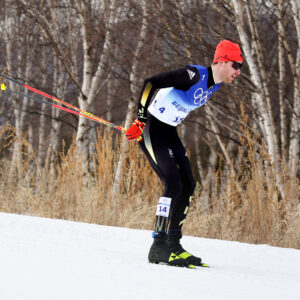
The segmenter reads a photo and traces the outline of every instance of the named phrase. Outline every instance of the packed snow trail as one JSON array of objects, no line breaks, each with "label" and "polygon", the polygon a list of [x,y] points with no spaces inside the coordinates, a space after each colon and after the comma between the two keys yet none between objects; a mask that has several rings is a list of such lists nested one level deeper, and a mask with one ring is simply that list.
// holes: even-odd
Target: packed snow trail
[{"label": "packed snow trail", "polygon": [[103,226],[65,221],[0,213],[0,300],[56,300],[131,299],[189,299],[218,300],[232,299],[245,300],[275,299],[298,300],[300,289],[300,250],[271,247],[266,245],[252,245],[243,243],[190,237],[183,237],[183,246],[191,252],[202,257],[210,266],[210,268],[189,269],[150,264],[147,261],[147,254],[152,241],[150,231]]}]

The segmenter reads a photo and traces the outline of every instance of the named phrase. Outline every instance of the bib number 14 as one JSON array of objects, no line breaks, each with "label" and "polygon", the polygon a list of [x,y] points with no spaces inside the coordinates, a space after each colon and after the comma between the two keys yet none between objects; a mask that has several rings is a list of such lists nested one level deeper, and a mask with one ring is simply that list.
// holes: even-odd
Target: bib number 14
[{"label": "bib number 14", "polygon": [[160,197],[159,202],[157,206],[157,208],[156,215],[159,216],[168,217],[169,215],[170,210],[171,202],[172,199],[167,197]]}]

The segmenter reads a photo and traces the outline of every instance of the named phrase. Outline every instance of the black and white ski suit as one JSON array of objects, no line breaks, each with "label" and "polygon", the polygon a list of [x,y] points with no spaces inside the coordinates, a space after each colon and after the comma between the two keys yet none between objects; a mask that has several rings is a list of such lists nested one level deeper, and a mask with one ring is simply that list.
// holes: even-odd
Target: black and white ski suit
[{"label": "black and white ski suit", "polygon": [[181,233],[181,229],[187,214],[192,197],[196,184],[192,172],[190,162],[185,149],[177,133],[177,127],[191,111],[203,105],[215,91],[219,90],[220,84],[215,84],[211,68],[197,65],[183,67],[173,71],[161,73],[145,80],[143,88],[140,97],[138,108],[138,116],[139,120],[145,122],[146,126],[143,132],[143,140],[139,143],[141,148],[147,157],[151,165],[164,184],[164,190],[157,206],[155,232]]}]

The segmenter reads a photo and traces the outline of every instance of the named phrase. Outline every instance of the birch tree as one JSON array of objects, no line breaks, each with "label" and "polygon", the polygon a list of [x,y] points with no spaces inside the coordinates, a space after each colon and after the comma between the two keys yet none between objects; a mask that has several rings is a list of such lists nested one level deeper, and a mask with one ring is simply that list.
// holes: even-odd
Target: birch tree
[{"label": "birch tree", "polygon": [[[104,11],[104,7],[99,12],[99,3],[89,2],[81,0],[74,0],[74,6],[73,2],[52,0],[48,3],[41,4],[28,0],[21,0],[27,15],[39,25],[44,37],[49,43],[55,56],[57,57],[63,66],[72,82],[79,92],[78,101],[80,109],[86,111],[90,111],[107,75],[106,63],[110,53],[112,43],[111,32],[117,13],[116,5],[117,1],[113,0],[108,3],[108,7]],[[79,118],[76,141],[79,151],[83,157],[84,161],[87,162],[89,154],[90,128],[90,122],[85,118]],[[99,13],[103,18],[103,24],[105,24],[105,34],[102,49],[99,54],[99,47],[93,39],[95,31],[94,28],[99,28],[100,23],[94,23],[98,18]],[[83,61],[82,69],[78,68],[78,53],[74,53],[75,48],[82,49]],[[64,34],[66,28],[72,29],[70,38]],[[73,46],[71,51],[64,51],[70,46],[64,41],[68,41]],[[76,31],[78,27],[78,16],[79,16],[80,32]],[[78,15],[69,13],[72,9],[76,11]],[[99,35],[97,41],[101,40]],[[67,21],[72,22],[72,24],[65,22]],[[76,42],[73,37],[77,37]],[[60,23],[58,20],[64,20]],[[99,56],[95,57],[98,52]]]},{"label": "birch tree", "polygon": [[[24,31],[22,31],[22,26],[26,28],[26,24],[22,21],[21,14],[14,9],[13,7],[14,2],[10,0],[5,0],[5,6],[6,10],[5,15],[5,31],[6,53],[6,61],[8,74],[12,75],[13,74],[17,75],[17,76],[25,70],[26,75],[28,76],[31,67],[28,62],[29,54],[29,46],[30,48],[28,37]],[[26,109],[28,105],[28,100],[26,97],[18,96],[12,94],[10,98],[13,104],[14,109],[14,113],[16,133],[16,139],[14,145],[9,174],[8,179],[8,183],[13,183],[15,172],[17,172],[19,180],[21,181],[23,177],[22,169],[22,153],[21,149],[23,134],[25,131],[25,122],[27,115]],[[14,91],[16,88],[13,82],[8,82],[9,89]],[[24,34],[17,40],[14,38],[20,30]]]},{"label": "birch tree", "polygon": [[[41,109],[41,113],[38,132],[38,153],[37,158],[39,166],[42,168],[44,167],[47,152],[47,148],[46,121],[46,117],[47,105],[43,102]],[[46,70],[47,68],[46,51],[46,47],[42,47],[41,57],[42,61],[41,62],[41,66],[42,76],[41,83],[43,87],[47,85],[47,74]]]},{"label": "birch tree", "polygon": [[[258,8],[253,1],[248,2],[243,6],[239,0],[233,0],[232,2],[236,20],[236,25],[245,55],[249,67],[251,79],[256,87],[256,92],[253,92],[253,105],[258,111],[260,115],[259,118],[259,124],[267,144],[267,148],[271,158],[271,160],[275,168],[275,174],[279,174],[280,170],[280,159],[278,151],[278,138],[276,133],[272,108],[270,94],[267,85],[267,77],[263,62],[263,57],[262,46],[260,42],[257,25],[257,18]],[[279,175],[277,176],[277,184],[282,193],[283,190]],[[249,36],[247,29],[250,30],[251,35]],[[246,24],[246,20],[248,20],[249,24]]]},{"label": "birch tree", "polygon": [[[275,175],[281,173],[281,161],[287,161],[294,177],[298,174],[299,152],[299,4],[296,0],[265,2],[256,0],[172,1],[144,1],[130,0],[125,3],[117,0],[108,1],[64,0],[40,0],[5,0],[5,10],[12,10],[11,14],[3,14],[3,23],[8,24],[5,29],[7,60],[10,74],[22,78],[48,92],[87,111],[98,114],[97,109],[104,110],[109,120],[125,121],[124,127],[129,127],[143,81],[148,75],[181,67],[190,63],[210,66],[216,44],[222,39],[230,39],[241,44],[245,60],[241,75],[232,87],[222,86],[222,91],[214,95],[208,109],[200,109],[192,113],[184,124],[184,141],[187,147],[197,152],[196,159],[202,183],[206,181],[205,174],[212,174],[220,166],[222,172],[231,171],[231,164],[235,161],[234,172],[238,171],[237,143],[232,142],[243,134],[238,119],[241,113],[240,104],[245,104],[250,124],[259,144],[265,140]],[[44,150],[51,136],[51,162],[55,165],[55,151],[60,150],[63,128],[59,120],[67,115],[56,110],[52,112],[51,134],[45,136],[45,107],[41,107],[39,146],[39,161],[42,166],[45,155]],[[80,117],[76,124],[76,144],[86,163],[93,150],[93,125],[86,119]],[[115,174],[113,190],[119,191],[124,160],[128,144],[124,141]],[[30,45],[36,49],[42,39],[44,47],[39,55],[31,54],[25,59],[25,35],[32,39]],[[35,26],[37,33],[35,37],[30,30],[17,32],[18,24],[24,24],[25,20]],[[26,132],[28,116],[19,114],[15,109],[14,114],[18,115],[17,126]],[[207,185],[212,189],[214,182],[211,175],[207,177]],[[194,131],[195,121],[201,125],[201,133]],[[33,74],[40,69],[45,70],[39,78]],[[219,164],[218,157],[224,158],[227,165]],[[277,186],[281,189],[281,179],[277,176]],[[26,100],[15,103],[26,105]],[[75,133],[70,130],[69,136]],[[9,27],[10,22],[15,24]],[[15,13],[18,8],[19,15]]]},{"label": "birch tree", "polygon": [[[89,111],[99,91],[99,85],[101,88],[101,79],[106,78],[108,75],[105,66],[108,60],[112,45],[112,28],[117,19],[116,20],[117,8],[117,0],[112,0],[108,5],[108,9],[107,18],[104,23],[106,24],[105,35],[102,52],[100,56],[96,72],[93,73],[94,65],[90,40],[88,36],[89,24],[88,16],[92,8],[84,1],[76,0],[76,5],[80,15],[82,40],[83,42],[83,59],[84,63],[83,68],[83,76],[81,90],[82,91],[79,97],[79,102],[80,108],[86,111]],[[89,136],[88,131],[89,127],[87,118],[80,117],[79,120],[77,135],[76,139],[79,150],[82,154],[85,161],[88,159]]]},{"label": "birch tree", "polygon": [[285,64],[284,45],[284,34],[285,30],[284,27],[283,14],[284,4],[282,0],[277,0],[277,7],[278,29],[278,54],[279,86],[279,92],[280,114],[280,119],[281,125],[280,123],[281,133],[280,132],[281,140],[283,161],[288,161],[288,146],[287,148],[288,143],[287,120],[287,116],[285,108],[285,101],[286,101],[284,93],[284,82],[286,70]]},{"label": "birch tree", "polygon": [[299,1],[295,0],[291,0],[293,18],[296,30],[297,38],[297,45],[296,58],[294,63],[290,54],[289,57],[293,72],[294,86],[294,111],[292,115],[291,128],[291,137],[289,153],[290,159],[291,170],[293,175],[295,176],[297,172],[300,155],[300,6]]},{"label": "birch tree", "polygon": [[[132,120],[133,110],[135,108],[141,86],[142,86],[142,79],[145,72],[139,69],[139,64],[141,63],[140,58],[143,48],[146,42],[146,38],[148,30],[149,24],[149,2],[146,0],[141,1],[142,14],[142,18],[141,27],[138,39],[136,48],[134,52],[132,61],[131,65],[131,69],[129,77],[130,83],[131,98],[129,99],[128,104],[124,127],[127,128],[130,126]],[[126,157],[127,145],[128,142],[123,137],[121,152],[116,169],[113,189],[114,193],[118,193],[120,189],[121,175],[124,158]]]}]

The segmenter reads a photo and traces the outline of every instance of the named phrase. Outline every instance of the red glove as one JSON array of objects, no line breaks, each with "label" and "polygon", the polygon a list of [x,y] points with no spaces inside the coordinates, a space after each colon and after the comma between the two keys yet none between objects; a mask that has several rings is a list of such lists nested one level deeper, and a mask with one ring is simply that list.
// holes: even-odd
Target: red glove
[{"label": "red glove", "polygon": [[131,126],[131,127],[126,130],[125,134],[126,138],[130,141],[137,140],[140,142],[142,139],[143,138],[139,136],[141,136],[146,125],[145,123],[140,121],[141,120],[136,119]]}]

